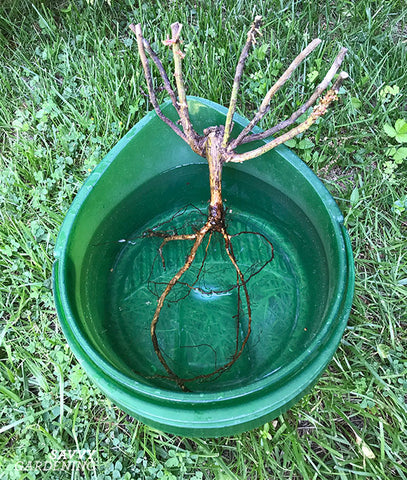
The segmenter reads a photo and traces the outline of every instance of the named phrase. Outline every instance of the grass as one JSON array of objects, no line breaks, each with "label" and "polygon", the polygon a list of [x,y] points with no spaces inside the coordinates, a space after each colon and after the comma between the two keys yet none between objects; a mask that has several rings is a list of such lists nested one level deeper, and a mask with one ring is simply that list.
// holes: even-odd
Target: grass
[{"label": "grass", "polygon": [[[160,479],[400,479],[407,479],[406,310],[407,261],[406,234],[406,161],[396,161],[389,148],[403,145],[387,134],[384,126],[406,118],[407,40],[406,12],[402,1],[238,1],[209,2],[112,0],[112,6],[97,0],[93,6],[79,0],[49,2],[6,0],[0,7],[0,297],[0,477],[7,479],[129,478]],[[312,77],[321,78],[340,44],[350,48],[345,67],[351,76],[334,111],[310,131],[307,142],[295,141],[292,146],[325,182],[343,211],[352,240],[355,257],[356,291],[349,323],[337,353],[315,388],[287,413],[256,430],[238,436],[207,440],[189,440],[157,432],[129,417],[110,403],[88,379],[73,357],[58,326],[51,290],[51,270],[56,233],[74,196],[86,176],[124,133],[150,110],[134,41],[127,27],[136,20],[142,22],[168,66],[171,59],[160,44],[175,19],[184,24],[187,92],[224,104],[228,102],[236,58],[254,14],[264,15],[263,37],[248,60],[238,110],[249,118],[270,84],[308,40],[319,35],[324,42],[275,102],[278,107],[263,123],[263,128],[287,113],[312,89]],[[88,461],[89,469],[78,470],[79,453]],[[57,472],[50,461],[59,462]]]}]

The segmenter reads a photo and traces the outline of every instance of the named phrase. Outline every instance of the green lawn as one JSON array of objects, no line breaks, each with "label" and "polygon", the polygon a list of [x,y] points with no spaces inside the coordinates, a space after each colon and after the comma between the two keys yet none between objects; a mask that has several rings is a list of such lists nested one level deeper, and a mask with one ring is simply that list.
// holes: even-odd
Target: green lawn
[{"label": "green lawn", "polygon": [[[406,343],[407,230],[406,149],[407,15],[404,1],[300,1],[226,0],[219,2],[111,0],[112,5],[95,1],[93,7],[81,0],[2,0],[0,12],[0,478],[9,479],[219,479],[407,479],[407,372]],[[328,369],[312,391],[287,413],[256,430],[238,436],[207,440],[188,440],[153,430],[122,413],[88,380],[67,346],[56,317],[51,288],[51,269],[56,235],[69,205],[89,172],[127,131],[150,110],[135,41],[127,26],[132,22],[142,22],[150,40],[169,66],[171,57],[161,42],[169,33],[169,25],[176,20],[183,24],[187,93],[227,105],[237,58],[254,15],[264,15],[263,35],[248,59],[238,106],[239,113],[249,118],[270,86],[311,38],[318,36],[324,41],[273,102],[276,107],[261,124],[264,129],[290,113],[322,78],[341,45],[350,49],[343,67],[350,75],[334,108],[306,136],[290,144],[327,185],[343,211],[352,240],[356,270],[356,289],[352,312],[341,344]],[[87,469],[82,472],[62,457],[72,455],[76,461],[81,450],[91,450]],[[63,468],[54,472],[51,461]]]}]

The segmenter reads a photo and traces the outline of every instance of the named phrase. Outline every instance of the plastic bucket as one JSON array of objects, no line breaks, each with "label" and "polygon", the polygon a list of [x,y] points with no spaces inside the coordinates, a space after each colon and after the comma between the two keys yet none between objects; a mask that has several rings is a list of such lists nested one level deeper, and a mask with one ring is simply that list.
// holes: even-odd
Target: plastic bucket
[{"label": "plastic bucket", "polygon": [[[205,159],[196,155],[152,111],[128,132],[93,171],[72,203],[61,228],[55,249],[54,292],[58,316],[69,345],[89,376],[114,403],[126,412],[156,429],[185,436],[211,437],[235,434],[261,425],[283,413],[312,387],[334,355],[349,316],[354,288],[353,255],[341,213],[332,197],[312,171],[288,148],[281,146],[258,158],[241,164],[225,165],[223,173],[223,190],[230,229],[261,232],[273,242],[275,259],[249,282],[252,307],[252,330],[243,354],[230,369],[210,381],[196,382],[190,392],[182,392],[176,384],[165,379],[151,342],[150,325],[157,301],[145,279],[151,279],[152,265],[157,257],[157,244],[142,235],[144,231],[169,219],[180,224],[191,218],[198,223],[209,199],[208,169]],[[185,300],[170,302],[164,309],[157,333],[163,352],[175,371],[187,376],[212,371],[233,353],[233,337],[244,336],[247,326],[242,319],[236,333],[236,323],[229,325],[237,292],[220,295],[203,295],[194,290]],[[190,117],[197,131],[225,122],[226,108],[205,100],[189,96]],[[219,242],[214,241],[204,276],[207,283],[223,281],[228,275]],[[240,262],[247,267],[259,249],[255,243],[245,242],[243,234],[235,251]],[[168,251],[168,268],[185,258],[186,246],[173,245]],[[239,131],[248,121],[236,115],[234,131]],[[169,117],[174,116],[173,107],[167,103],[162,108]]]}]

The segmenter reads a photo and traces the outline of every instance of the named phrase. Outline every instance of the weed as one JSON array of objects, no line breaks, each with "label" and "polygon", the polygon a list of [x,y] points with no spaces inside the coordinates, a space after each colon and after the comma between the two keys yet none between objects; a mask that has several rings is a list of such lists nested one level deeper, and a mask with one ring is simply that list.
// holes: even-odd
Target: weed
[{"label": "weed", "polygon": [[[387,136],[396,141],[396,145],[390,145],[385,151],[385,155],[390,159],[384,162],[384,173],[392,183],[396,179],[394,174],[396,170],[403,162],[407,157],[407,147],[402,145],[407,144],[407,122],[400,118],[395,121],[394,127],[387,123],[384,124],[383,129]],[[397,209],[397,213],[401,213],[400,208]],[[401,145],[403,146],[398,146],[397,144]]]}]

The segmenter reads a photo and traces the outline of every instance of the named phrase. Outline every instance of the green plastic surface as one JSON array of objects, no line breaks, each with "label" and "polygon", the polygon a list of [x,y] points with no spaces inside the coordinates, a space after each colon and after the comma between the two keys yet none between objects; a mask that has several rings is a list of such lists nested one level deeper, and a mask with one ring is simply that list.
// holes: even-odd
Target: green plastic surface
[{"label": "green plastic surface", "polygon": [[[241,357],[228,371],[208,381],[190,383],[191,392],[182,392],[175,383],[161,377],[166,373],[155,355],[150,336],[150,325],[157,302],[148,279],[164,283],[183,265],[190,242],[173,242],[165,248],[166,272],[156,260],[160,239],[143,238],[144,231],[170,219],[172,227],[179,229],[192,222],[198,228],[204,223],[209,197],[208,168],[205,159],[196,155],[152,111],[116,145],[90,175],[69,209],[59,234],[55,251],[54,292],[59,318],[68,343],[90,377],[120,408],[153,427],[184,436],[217,436],[235,434],[261,425],[286,410],[313,386],[334,354],[344,330],[351,307],[354,284],[353,256],[341,213],[329,192],[305,164],[284,145],[258,158],[241,164],[225,165],[223,172],[223,193],[226,205],[229,232],[254,231],[264,234],[274,245],[275,259],[248,282],[252,311],[252,333]],[[211,241],[198,289],[192,290],[184,300],[168,302],[161,315],[157,329],[158,340],[167,360],[179,376],[188,377],[211,372],[229,360],[235,349],[237,289],[227,290],[236,280],[236,273],[225,255],[220,238]],[[196,97],[189,97],[190,116],[198,132],[209,126],[225,123],[226,108]],[[258,236],[245,234],[232,241],[240,267],[249,270],[265,253]],[[242,317],[238,335],[243,339],[247,330],[247,318]],[[234,134],[248,121],[236,115]],[[173,107],[168,102],[162,108],[173,119]],[[188,273],[193,280],[196,270]]]}]

